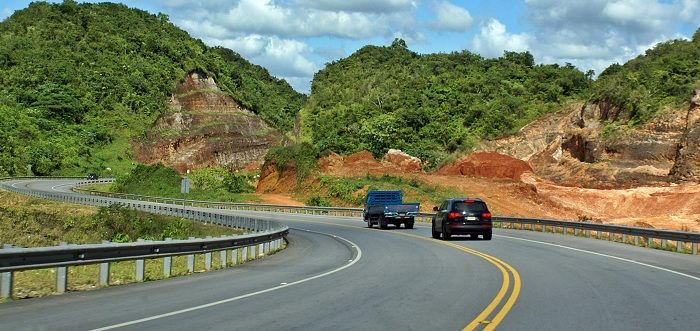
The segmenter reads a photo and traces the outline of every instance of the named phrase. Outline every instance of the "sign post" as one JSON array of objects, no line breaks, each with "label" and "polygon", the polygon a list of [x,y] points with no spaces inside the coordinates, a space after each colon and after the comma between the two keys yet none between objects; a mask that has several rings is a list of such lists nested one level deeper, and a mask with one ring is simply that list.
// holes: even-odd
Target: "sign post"
[{"label": "sign post", "polygon": [[186,177],[184,177],[181,182],[181,192],[183,195],[183,211],[185,208],[185,200],[186,200],[185,196],[188,192],[189,193],[190,186],[190,182],[188,178]]}]

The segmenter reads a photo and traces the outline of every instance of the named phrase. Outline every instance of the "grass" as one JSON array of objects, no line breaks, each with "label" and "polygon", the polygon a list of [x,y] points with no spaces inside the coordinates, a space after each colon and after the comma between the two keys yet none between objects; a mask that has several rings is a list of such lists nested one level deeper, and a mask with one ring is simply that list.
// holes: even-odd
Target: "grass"
[{"label": "grass", "polygon": [[[56,294],[55,268],[15,272],[13,299],[21,299],[45,296]],[[99,264],[72,266],[68,268],[68,282],[67,291],[82,291],[100,288],[99,281]],[[111,262],[109,285],[111,286],[128,284],[136,282],[135,273],[135,261]],[[145,270],[144,281],[151,281],[165,279],[163,269],[164,261],[160,259],[147,259],[144,264]],[[187,256],[174,256],[172,260],[171,277],[181,276],[190,274],[187,268]],[[204,254],[196,254],[194,272],[197,273],[206,271]],[[212,261],[211,270],[222,269],[219,252],[212,252]],[[237,249],[237,265],[243,263],[242,250]],[[233,266],[231,262],[231,250],[227,250],[227,257],[226,268]]]},{"label": "grass", "polygon": [[[185,239],[189,237],[224,236],[239,234],[244,231],[177,218],[138,212],[116,207],[103,208],[56,202],[0,191],[0,243],[10,244],[21,247],[37,247],[54,246],[62,242],[77,244],[98,243],[104,240],[120,241],[139,238],[158,240],[168,237],[176,239]],[[25,298],[49,295],[55,292],[55,269],[39,269],[14,273],[14,298]],[[68,290],[84,290],[98,287],[99,265],[86,265],[68,267]],[[111,284],[115,285],[135,282],[133,261],[112,263],[111,270]],[[163,279],[163,259],[146,260],[146,280]],[[186,257],[174,257],[172,275],[187,275]],[[196,257],[196,272],[204,270],[204,258],[201,254]],[[219,254],[213,254],[213,268],[219,268]]]},{"label": "grass", "polygon": [[[259,198],[247,192],[253,192],[253,188],[248,182],[248,175],[233,173],[224,171],[219,177],[217,184],[201,185],[197,186],[198,177],[196,173],[210,171],[206,169],[195,170],[191,176],[190,192],[186,194],[181,194],[181,184],[182,178],[174,169],[166,167],[160,164],[152,165],[139,165],[127,175],[119,177],[115,183],[109,189],[114,192],[153,196],[206,201],[231,202],[259,202]],[[212,174],[208,177],[216,176]]]},{"label": "grass", "polygon": [[386,175],[380,176],[375,176],[369,175],[361,178],[349,178],[324,176],[320,177],[320,189],[311,196],[307,201],[316,201],[325,202],[330,200],[334,204],[349,206],[362,206],[366,194],[368,190],[376,189],[385,190],[401,190],[403,193],[403,198],[404,202],[420,202],[422,210],[429,210],[434,205],[440,204],[443,200],[450,197],[461,195],[452,189],[428,185],[416,178],[409,178],[395,177]]}]

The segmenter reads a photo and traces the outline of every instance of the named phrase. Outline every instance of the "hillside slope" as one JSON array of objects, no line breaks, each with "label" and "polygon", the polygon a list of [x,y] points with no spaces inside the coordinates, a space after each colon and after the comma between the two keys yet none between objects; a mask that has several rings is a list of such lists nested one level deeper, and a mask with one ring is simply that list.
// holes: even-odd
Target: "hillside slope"
[{"label": "hillside slope", "polygon": [[192,69],[199,68],[215,79],[221,91],[263,118],[269,125],[282,131],[290,130],[297,112],[305,101],[305,97],[292,89],[285,81],[274,78],[263,68],[251,64],[234,52],[221,48],[210,48],[170,23],[164,14],[154,15],[118,4],[79,4],[66,0],[63,4],[33,3],[27,8],[16,12],[0,24],[0,123],[0,140],[7,143],[0,145],[0,175],[24,175],[28,164],[32,164],[35,174],[83,174],[87,171],[101,172],[108,166],[119,173],[132,166],[130,139],[142,136],[147,129],[166,108],[166,101],[178,82]]},{"label": "hillside slope", "polygon": [[590,77],[570,65],[535,65],[532,54],[507,52],[499,59],[486,59],[467,51],[457,53],[420,55],[410,51],[402,40],[397,40],[389,47],[366,46],[346,58],[328,65],[314,76],[309,101],[302,111],[302,133],[322,151],[327,150],[342,154],[348,154],[367,149],[377,156],[383,155],[389,148],[401,149],[428,162],[428,167],[437,165],[450,153],[471,148],[479,139],[495,137],[512,132],[541,115],[556,110],[568,99],[584,99],[591,83]]}]

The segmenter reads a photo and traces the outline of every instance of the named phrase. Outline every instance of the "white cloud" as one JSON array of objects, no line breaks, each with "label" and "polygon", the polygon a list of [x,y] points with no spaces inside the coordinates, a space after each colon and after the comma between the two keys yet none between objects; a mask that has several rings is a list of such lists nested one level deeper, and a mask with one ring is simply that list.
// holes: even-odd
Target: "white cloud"
[{"label": "white cloud", "polygon": [[329,11],[363,12],[368,13],[388,13],[409,11],[415,8],[417,4],[415,0],[354,0],[350,1],[346,0],[298,0],[297,4],[303,7]]},{"label": "white cloud", "polygon": [[235,1],[215,0],[211,1],[197,0],[156,0],[167,8],[173,8],[168,13],[174,23],[182,27],[195,37],[205,40],[208,44],[224,46],[238,52],[253,63],[266,67],[273,75],[285,79],[298,90],[308,92],[313,73],[321,68],[324,57],[299,40],[306,38],[337,38],[357,40],[371,38],[391,38],[398,35],[409,42],[420,41],[426,37],[419,31],[414,12],[417,0],[363,0],[351,1],[329,0],[241,0]]},{"label": "white cloud", "polygon": [[251,35],[234,38],[224,39],[204,39],[208,44],[226,47],[239,53],[253,63],[266,67],[273,75],[281,77],[293,77],[310,78],[320,67],[307,58],[314,51],[307,45],[299,41],[274,37],[269,37],[258,35]]},{"label": "white cloud", "polygon": [[529,50],[529,44],[532,37],[527,34],[511,34],[506,31],[506,26],[494,18],[490,18],[481,28],[479,34],[473,38],[472,43],[475,50],[483,56],[488,57],[497,57],[502,55],[504,51],[513,51],[520,52]]},{"label": "white cloud", "polygon": [[429,25],[434,29],[439,30],[457,32],[464,32],[472,25],[473,19],[470,14],[469,11],[462,7],[453,4],[447,1],[441,1],[432,3],[432,8],[436,15],[436,20]]},{"label": "white cloud", "polygon": [[312,8],[290,7],[288,3],[280,3],[270,0],[241,0],[232,6],[225,6],[213,10],[193,4],[191,8],[181,8],[180,17],[175,16],[174,21],[180,23],[195,35],[221,37],[227,34],[243,33],[285,37],[334,37],[358,39],[390,34],[392,29],[392,25],[410,16],[403,12],[381,13],[374,13],[339,11],[329,11]]},{"label": "white cloud", "polygon": [[623,63],[640,54],[660,41],[682,37],[676,32],[677,25],[684,21],[695,26],[700,12],[699,0],[676,0],[672,1],[652,0],[615,0],[611,1],[601,0],[576,1],[540,0],[525,0],[526,10],[525,16],[532,24],[534,29],[532,47],[531,51],[538,61],[549,63],[572,63],[582,70],[592,69],[599,73],[612,63]]},{"label": "white cloud", "polygon": [[692,22],[697,19],[698,16],[700,16],[700,0],[681,0],[681,18],[688,22]]},{"label": "white cloud", "polygon": [[636,26],[642,29],[656,30],[661,29],[675,17],[677,8],[672,4],[659,3],[654,0],[623,0],[606,3],[601,13],[606,17],[609,18],[613,24],[624,26]]}]

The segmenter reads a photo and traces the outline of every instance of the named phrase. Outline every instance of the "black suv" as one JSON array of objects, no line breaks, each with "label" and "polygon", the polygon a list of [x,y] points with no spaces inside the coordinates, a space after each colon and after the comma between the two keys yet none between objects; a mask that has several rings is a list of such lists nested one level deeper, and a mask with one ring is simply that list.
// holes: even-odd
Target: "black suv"
[{"label": "black suv", "polygon": [[491,240],[492,236],[492,224],[491,215],[485,202],[477,198],[453,198],[445,200],[439,207],[432,208],[437,212],[432,219],[432,237],[436,239],[442,237],[443,240],[448,240],[453,235],[470,235],[471,238],[477,238],[481,234],[485,240]]}]

